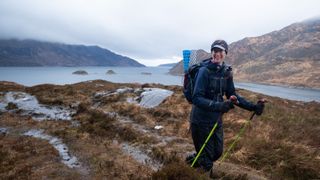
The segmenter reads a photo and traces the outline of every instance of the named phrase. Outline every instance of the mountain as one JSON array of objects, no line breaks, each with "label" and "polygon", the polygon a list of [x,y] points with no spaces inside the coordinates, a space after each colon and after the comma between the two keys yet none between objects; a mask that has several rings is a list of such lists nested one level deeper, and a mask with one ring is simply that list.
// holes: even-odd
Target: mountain
[{"label": "mountain", "polygon": [[128,57],[122,56],[114,53],[106,49],[101,48],[97,46],[71,45],[58,43],[44,42],[32,40],[12,40],[0,40],[0,66],[126,66],[143,67],[144,65],[140,64],[135,60]]},{"label": "mountain", "polygon": [[[196,61],[201,61],[207,59],[211,57],[210,53],[208,53],[205,51],[201,49],[197,50],[192,50],[191,54],[195,54],[195,56],[194,56]],[[169,73],[173,75],[182,75],[183,73],[183,61],[179,61],[181,62],[177,63],[174,67],[169,70]]]},{"label": "mountain", "polygon": [[[230,44],[229,53],[226,59],[227,63],[232,65],[235,79],[238,81],[254,82],[272,84],[307,87],[316,88],[320,88],[320,19],[318,18],[290,25],[280,30],[271,32],[262,36],[245,38],[239,41]],[[180,71],[176,71],[172,74],[177,74],[182,73],[182,66]]]},{"label": "mountain", "polygon": [[177,64],[179,63],[168,63],[166,64],[161,64],[157,66],[160,67],[172,67],[176,65]]}]

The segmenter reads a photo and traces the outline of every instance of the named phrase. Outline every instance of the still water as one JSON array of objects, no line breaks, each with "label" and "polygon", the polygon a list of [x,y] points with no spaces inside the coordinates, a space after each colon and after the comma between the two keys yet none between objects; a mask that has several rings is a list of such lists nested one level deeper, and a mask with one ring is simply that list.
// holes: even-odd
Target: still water
[{"label": "still water", "polygon": [[[170,67],[141,67],[137,68],[133,67],[0,67],[0,81],[10,81],[29,86],[47,83],[63,85],[64,84],[70,84],[89,80],[100,79],[113,82],[126,83],[158,83],[168,85],[182,85],[183,80],[181,76],[174,76],[167,74]],[[305,101],[316,101],[320,102],[320,90],[302,89],[277,86],[264,85],[251,83],[236,83],[236,87],[241,88],[260,93],[292,100]],[[71,73],[77,70],[85,70],[89,75],[75,75]],[[109,70],[113,70],[116,74],[109,75],[105,73]],[[150,75],[142,74],[144,73],[151,73]]]}]

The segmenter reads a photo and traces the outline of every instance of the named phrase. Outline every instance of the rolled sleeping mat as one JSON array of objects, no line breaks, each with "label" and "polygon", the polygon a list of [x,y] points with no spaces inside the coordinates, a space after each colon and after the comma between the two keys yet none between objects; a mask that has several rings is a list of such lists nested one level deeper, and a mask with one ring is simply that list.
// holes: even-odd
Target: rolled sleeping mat
[{"label": "rolled sleeping mat", "polygon": [[185,73],[188,71],[190,59],[191,51],[189,50],[183,50],[183,68]]},{"label": "rolled sleeping mat", "polygon": [[183,69],[185,74],[191,66],[195,64],[198,64],[207,59],[211,58],[211,53],[209,53],[201,49],[197,50],[184,50],[183,53]]}]

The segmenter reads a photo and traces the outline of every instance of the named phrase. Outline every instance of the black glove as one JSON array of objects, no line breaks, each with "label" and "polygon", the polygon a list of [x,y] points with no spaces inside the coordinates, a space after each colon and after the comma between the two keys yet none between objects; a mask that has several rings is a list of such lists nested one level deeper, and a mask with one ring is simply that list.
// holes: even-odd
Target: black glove
[{"label": "black glove", "polygon": [[264,107],[264,103],[259,101],[258,102],[255,106],[255,109],[254,110],[256,115],[261,115],[263,113]]},{"label": "black glove", "polygon": [[232,102],[233,101],[228,100],[227,101],[220,103],[218,108],[220,112],[221,111],[223,113],[227,113],[229,110],[234,108],[234,106]]}]

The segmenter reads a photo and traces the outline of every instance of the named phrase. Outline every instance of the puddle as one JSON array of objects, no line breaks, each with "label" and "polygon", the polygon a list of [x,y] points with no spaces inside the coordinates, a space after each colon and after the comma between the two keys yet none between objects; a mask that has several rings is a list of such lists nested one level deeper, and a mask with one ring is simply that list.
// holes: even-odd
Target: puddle
[{"label": "puddle", "polygon": [[153,170],[155,171],[159,170],[162,166],[162,164],[154,160],[148,156],[149,155],[143,152],[143,151],[136,147],[132,146],[127,143],[123,143],[121,147],[123,151],[124,152],[128,154],[132,157],[138,162],[149,167]]},{"label": "puddle", "polygon": [[80,164],[75,156],[70,155],[69,151],[66,145],[62,143],[62,141],[58,138],[45,134],[43,130],[32,129],[24,133],[23,135],[29,136],[37,138],[46,140],[58,151],[60,156],[62,159],[62,163],[66,164],[67,166],[71,168],[80,167]]},{"label": "puddle", "polygon": [[[23,115],[30,115],[34,118],[32,119],[41,120],[49,119],[56,120],[70,120],[73,118],[71,117],[75,112],[76,111],[60,106],[52,106],[40,104],[39,103],[36,97],[26,93],[22,92],[7,92],[1,100],[0,98],[0,111],[6,112],[7,111],[11,111],[22,110],[18,112],[22,114]],[[7,107],[9,103],[14,106],[11,110],[7,110],[6,107]]]}]

